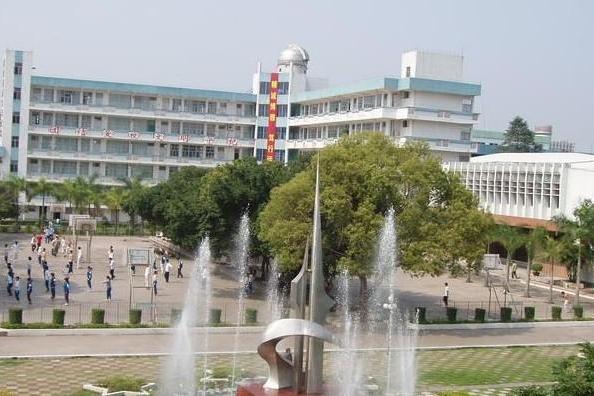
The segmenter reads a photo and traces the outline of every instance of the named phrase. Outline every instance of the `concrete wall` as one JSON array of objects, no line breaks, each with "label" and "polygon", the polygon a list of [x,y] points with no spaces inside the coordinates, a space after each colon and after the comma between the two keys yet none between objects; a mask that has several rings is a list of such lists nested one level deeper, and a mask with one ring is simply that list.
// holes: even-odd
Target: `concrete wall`
[{"label": "concrete wall", "polygon": [[439,79],[455,81],[463,81],[463,56],[459,55],[434,53],[414,50],[404,53],[401,58],[401,77],[406,79],[407,75],[406,70],[410,66],[410,77],[433,79]]}]

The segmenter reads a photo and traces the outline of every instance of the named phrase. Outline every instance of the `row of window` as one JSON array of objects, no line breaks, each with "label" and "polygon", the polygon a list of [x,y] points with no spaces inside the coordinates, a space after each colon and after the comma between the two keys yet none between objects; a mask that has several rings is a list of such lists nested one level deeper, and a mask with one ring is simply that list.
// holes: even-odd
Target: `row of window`
[{"label": "row of window", "polygon": [[[266,95],[270,94],[270,90],[271,84],[269,81],[260,81],[259,89],[259,93],[263,95]],[[287,95],[289,92],[289,82],[277,82],[278,91],[276,92],[280,95]]]},{"label": "row of window", "polygon": [[[257,129],[257,139],[266,139],[268,135],[268,127],[266,126],[258,126]],[[276,127],[276,139],[286,139],[286,132],[287,128],[285,127]]]},{"label": "row of window", "polygon": [[[277,104],[277,109],[276,116],[279,117],[287,117],[288,113],[288,105],[284,104]],[[269,104],[259,104],[258,107],[258,116],[263,117],[268,117],[270,108]]]}]

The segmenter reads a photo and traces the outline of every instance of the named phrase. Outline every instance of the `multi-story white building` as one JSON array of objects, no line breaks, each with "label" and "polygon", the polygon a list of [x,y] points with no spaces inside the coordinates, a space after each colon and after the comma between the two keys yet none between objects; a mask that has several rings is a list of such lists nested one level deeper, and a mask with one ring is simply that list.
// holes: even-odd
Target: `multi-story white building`
[{"label": "multi-story white building", "polygon": [[164,180],[182,166],[212,167],[235,159],[255,155],[258,160],[275,159],[286,162],[303,151],[314,150],[334,142],[341,136],[362,131],[380,131],[400,143],[419,140],[427,142],[436,154],[449,161],[467,161],[478,147],[470,141],[472,127],[479,120],[474,108],[475,96],[480,95],[481,85],[463,82],[463,57],[415,51],[403,53],[400,78],[388,77],[331,87],[307,75],[309,56],[301,47],[291,45],[281,53],[275,72],[263,72],[260,67],[254,76],[252,92],[235,92],[182,88],[40,76],[34,73],[32,52],[7,50],[3,66],[1,105],[1,175],[15,174],[33,180],[44,178],[57,181],[80,176],[97,175],[99,183],[114,184],[124,177],[141,177],[151,184]]}]

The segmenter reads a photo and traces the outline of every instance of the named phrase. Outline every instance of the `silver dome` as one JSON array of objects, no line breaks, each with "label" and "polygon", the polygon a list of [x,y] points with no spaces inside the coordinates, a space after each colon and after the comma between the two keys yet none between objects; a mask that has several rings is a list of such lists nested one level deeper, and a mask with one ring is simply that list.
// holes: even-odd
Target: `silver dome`
[{"label": "silver dome", "polygon": [[284,50],[281,53],[278,60],[278,65],[288,65],[292,64],[298,66],[302,66],[306,69],[309,60],[309,56],[306,50],[299,46],[295,44],[289,44],[289,46]]}]

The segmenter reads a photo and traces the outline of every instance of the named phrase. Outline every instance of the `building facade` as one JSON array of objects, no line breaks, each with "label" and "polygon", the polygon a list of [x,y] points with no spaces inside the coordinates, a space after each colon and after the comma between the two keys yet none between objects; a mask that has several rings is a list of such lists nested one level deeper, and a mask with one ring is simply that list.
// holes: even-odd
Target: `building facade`
[{"label": "building facade", "polygon": [[324,81],[307,76],[309,56],[300,46],[291,45],[282,52],[275,70],[266,73],[259,67],[253,78],[253,92],[236,92],[182,88],[40,76],[34,73],[32,52],[8,50],[4,58],[0,112],[1,155],[0,176],[13,174],[32,180],[43,178],[60,181],[80,176],[95,176],[100,184],[118,184],[122,178],[140,177],[150,183],[159,183],[184,166],[214,167],[246,156],[254,156],[259,160],[276,159],[285,163],[305,151],[316,150],[336,141],[339,137],[365,131],[380,131],[401,145],[411,141],[424,141],[439,157],[449,161],[468,161],[477,151],[477,145],[471,142],[472,128],[479,116],[474,110],[475,97],[480,95],[480,85],[462,81],[463,57],[414,51],[403,54],[400,77],[388,77],[331,87]]}]

